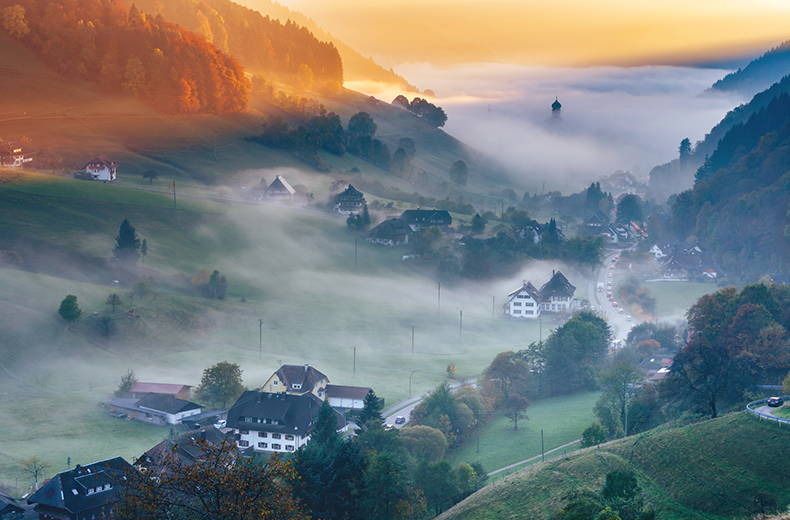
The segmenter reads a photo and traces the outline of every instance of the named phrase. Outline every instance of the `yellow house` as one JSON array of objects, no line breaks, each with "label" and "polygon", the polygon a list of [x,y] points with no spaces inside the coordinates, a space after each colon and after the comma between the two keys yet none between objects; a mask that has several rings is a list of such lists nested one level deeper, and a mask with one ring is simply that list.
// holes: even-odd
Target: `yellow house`
[{"label": "yellow house", "polygon": [[304,365],[282,365],[264,384],[261,388],[262,392],[269,393],[295,395],[299,395],[310,393],[323,400],[325,399],[326,388],[329,382],[328,377],[316,369],[306,364]]}]

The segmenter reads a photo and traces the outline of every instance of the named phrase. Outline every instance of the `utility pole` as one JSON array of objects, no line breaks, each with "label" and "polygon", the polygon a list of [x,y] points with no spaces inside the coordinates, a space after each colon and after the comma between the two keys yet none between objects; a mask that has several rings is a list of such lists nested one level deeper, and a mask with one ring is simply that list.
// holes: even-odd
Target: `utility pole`
[{"label": "utility pole", "polygon": [[438,298],[438,304],[437,311],[437,315],[440,316],[441,298],[441,283],[439,282],[437,282]]},{"label": "utility pole", "polygon": [[477,428],[477,453],[479,453],[480,449],[480,412],[478,411],[476,415],[477,415],[477,420],[476,424]]},{"label": "utility pole", "polygon": [[259,319],[259,360],[262,359],[262,319]]},{"label": "utility pole", "polygon": [[357,243],[357,239],[356,237],[354,241],[355,245],[355,271],[357,268],[357,248],[358,250]]},{"label": "utility pole", "polygon": [[415,328],[416,327],[412,326],[411,337],[412,356],[413,358],[414,354],[414,344],[415,332]]},{"label": "utility pole", "polygon": [[459,319],[459,337],[461,337],[462,333],[462,329],[463,317],[462,310],[458,312],[460,312]]},{"label": "utility pole", "polygon": [[494,295],[492,302],[492,320],[495,319],[495,310],[496,306],[495,297]]},{"label": "utility pole", "polygon": [[353,352],[353,376],[355,379],[356,367],[356,347],[354,347]]},{"label": "utility pole", "polygon": [[173,190],[174,206],[174,210],[177,209],[176,204],[176,181],[173,181]]},{"label": "utility pole", "polygon": [[542,428],[541,431],[541,444],[542,458],[542,462],[545,461],[545,457],[544,438],[544,433]]}]

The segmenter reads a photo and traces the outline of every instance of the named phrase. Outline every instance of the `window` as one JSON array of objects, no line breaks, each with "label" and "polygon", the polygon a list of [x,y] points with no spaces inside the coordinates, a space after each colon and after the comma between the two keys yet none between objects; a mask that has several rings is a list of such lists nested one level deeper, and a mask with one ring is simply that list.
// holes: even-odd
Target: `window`
[{"label": "window", "polygon": [[278,386],[278,383],[280,383],[276,380],[274,380],[273,383],[274,386]]},{"label": "window", "polygon": [[525,311],[525,314],[530,315],[534,314],[533,313],[533,311],[532,310],[529,310]]},{"label": "window", "polygon": [[513,314],[520,314],[523,312],[520,310],[515,310],[514,309]]},{"label": "window", "polygon": [[286,435],[285,438],[287,440],[294,440],[294,436],[292,435]]},{"label": "window", "polygon": [[272,436],[273,439],[279,439],[281,438],[281,434],[275,433],[273,433]]},{"label": "window", "polygon": [[240,440],[238,443],[240,447],[247,447],[249,446],[249,442],[245,440]]},{"label": "window", "polygon": [[253,422],[253,418],[251,417],[245,417],[245,422]]},{"label": "window", "polygon": [[291,386],[295,389],[301,389],[303,385],[295,383]]},{"label": "window", "polygon": [[272,445],[272,449],[278,450],[281,449],[281,445],[276,443],[273,443]]},{"label": "window", "polygon": [[258,448],[267,448],[267,443],[265,442],[258,442]]},{"label": "window", "polygon": [[289,451],[294,451],[294,446],[292,445],[286,445],[286,450]]},{"label": "window", "polygon": [[514,302],[514,304],[512,305],[516,306],[520,306],[523,304],[520,302]]},{"label": "window", "polygon": [[268,436],[267,432],[258,432],[258,437],[265,438]]},{"label": "window", "polygon": [[528,307],[533,307],[534,305],[534,303],[532,302],[528,302],[524,305]]},{"label": "window", "polygon": [[249,434],[249,430],[240,430],[240,434],[243,435],[247,435]]}]

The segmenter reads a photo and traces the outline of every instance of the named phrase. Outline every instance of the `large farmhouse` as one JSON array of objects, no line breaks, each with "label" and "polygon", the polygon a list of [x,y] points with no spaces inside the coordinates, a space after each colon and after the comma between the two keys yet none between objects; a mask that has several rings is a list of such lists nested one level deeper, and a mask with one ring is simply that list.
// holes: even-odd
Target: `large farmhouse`
[{"label": "large farmhouse", "polygon": [[85,172],[90,175],[93,180],[108,181],[112,181],[116,179],[116,174],[117,166],[115,162],[106,155],[100,155],[85,165]]},{"label": "large farmhouse", "polygon": [[0,142],[0,167],[17,168],[33,161],[34,154],[22,143],[18,141],[11,141],[7,142]]},{"label": "large farmhouse", "polygon": [[310,393],[323,400],[325,391],[329,381],[328,377],[316,369],[306,364],[304,365],[282,365],[264,384],[260,390],[267,393],[300,395]]},{"label": "large farmhouse", "polygon": [[364,207],[367,203],[364,197],[364,194],[349,184],[348,188],[344,191],[336,196],[334,203],[334,209],[339,213],[345,215],[355,214],[362,212]]},{"label": "large farmhouse", "polygon": [[504,305],[504,314],[518,318],[538,319],[543,312],[555,313],[560,312],[567,312],[578,307],[578,303],[574,298],[575,288],[560,271],[553,271],[552,278],[539,289],[526,280],[521,287],[509,293],[508,300]]}]

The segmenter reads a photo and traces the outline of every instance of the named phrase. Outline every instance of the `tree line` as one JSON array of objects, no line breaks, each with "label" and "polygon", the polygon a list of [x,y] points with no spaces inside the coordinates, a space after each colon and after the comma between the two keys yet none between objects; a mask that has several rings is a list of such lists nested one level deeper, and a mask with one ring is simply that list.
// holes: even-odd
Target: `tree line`
[{"label": "tree line", "polygon": [[119,0],[56,0],[45,3],[32,0],[3,0],[0,4],[3,16],[3,25],[10,34],[36,49],[60,74],[98,83],[109,92],[125,92],[146,101],[163,113],[220,113],[244,110],[249,100],[250,85],[240,64],[200,36],[166,20],[160,14],[154,17],[146,16],[133,5],[127,10]]}]

